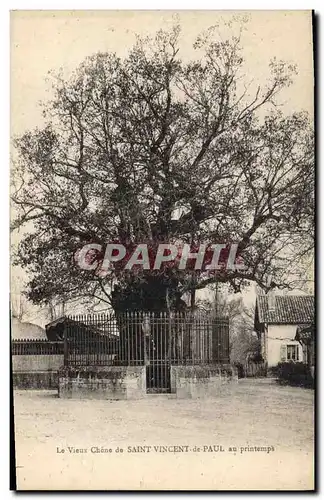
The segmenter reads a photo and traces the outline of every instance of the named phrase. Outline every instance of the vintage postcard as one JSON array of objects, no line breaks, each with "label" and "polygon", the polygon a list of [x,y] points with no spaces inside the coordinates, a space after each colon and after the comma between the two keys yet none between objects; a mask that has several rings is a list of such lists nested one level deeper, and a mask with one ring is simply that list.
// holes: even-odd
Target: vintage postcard
[{"label": "vintage postcard", "polygon": [[311,11],[45,11],[11,11],[11,350],[14,426],[12,456],[16,490],[119,490],[311,491],[315,489],[314,444],[315,333],[314,240],[314,19]]}]

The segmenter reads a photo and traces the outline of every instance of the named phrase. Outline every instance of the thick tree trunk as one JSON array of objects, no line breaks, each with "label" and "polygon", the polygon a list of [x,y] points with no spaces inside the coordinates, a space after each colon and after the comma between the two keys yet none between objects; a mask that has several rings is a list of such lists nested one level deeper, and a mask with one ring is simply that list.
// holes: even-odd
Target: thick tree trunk
[{"label": "thick tree trunk", "polygon": [[143,312],[167,312],[167,293],[168,285],[163,280],[155,278],[147,278],[139,283],[133,282],[125,286],[119,286],[117,285],[112,293],[112,305],[116,313],[140,311]]},{"label": "thick tree trunk", "polygon": [[[120,342],[123,347],[121,351],[121,361],[127,364],[134,364],[138,358],[141,361],[149,363],[149,358],[164,359],[170,351],[172,341],[171,337],[170,324],[167,318],[170,313],[170,309],[179,311],[184,309],[185,304],[177,292],[177,283],[168,281],[163,277],[148,276],[144,281],[130,283],[128,286],[116,286],[112,294],[112,304],[117,318],[120,335]],[[132,315],[127,318],[126,312],[135,313],[143,313],[141,327],[132,319]],[[164,317],[162,321],[152,321],[145,324],[146,319],[150,318],[152,313],[154,313],[155,318]]]}]

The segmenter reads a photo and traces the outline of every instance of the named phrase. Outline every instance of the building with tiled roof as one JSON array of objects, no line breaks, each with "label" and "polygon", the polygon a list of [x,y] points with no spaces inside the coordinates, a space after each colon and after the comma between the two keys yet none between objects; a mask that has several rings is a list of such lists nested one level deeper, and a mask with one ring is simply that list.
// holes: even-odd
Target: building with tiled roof
[{"label": "building with tiled roof", "polygon": [[297,328],[307,327],[314,324],[315,306],[314,296],[309,295],[305,296],[300,295],[296,296],[289,295],[281,296],[272,294],[258,296],[256,301],[254,326],[261,342],[261,352],[269,367],[276,366],[278,362],[289,361],[299,361],[306,362],[306,355],[303,347],[296,337]]}]

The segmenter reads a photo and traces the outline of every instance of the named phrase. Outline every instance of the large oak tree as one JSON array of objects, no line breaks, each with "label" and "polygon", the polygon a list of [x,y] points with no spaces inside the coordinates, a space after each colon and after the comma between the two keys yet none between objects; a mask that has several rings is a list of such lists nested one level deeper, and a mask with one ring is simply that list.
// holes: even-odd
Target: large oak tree
[{"label": "large oak tree", "polygon": [[[33,229],[20,243],[16,262],[30,270],[29,297],[35,303],[48,302],[54,298],[95,297],[113,304],[114,309],[165,309],[173,304],[177,307],[184,292],[203,288],[213,282],[229,283],[236,292],[250,280],[262,287],[292,287],[299,276],[303,261],[313,247],[313,203],[314,179],[312,123],[306,113],[283,114],[277,104],[280,91],[291,84],[294,67],[281,61],[270,61],[268,82],[263,86],[246,85],[240,35],[220,40],[214,28],[198,38],[194,46],[197,56],[189,62],[183,62],[179,48],[179,26],[170,31],[157,33],[154,39],[139,39],[126,58],[121,58],[112,53],[99,53],[86,59],[68,81],[60,76],[53,77],[53,99],[44,105],[45,127],[25,133],[15,140],[16,154],[13,176],[13,203],[18,215],[13,224],[14,229],[32,221]],[[247,269],[218,272],[216,276],[166,268],[163,272],[109,273],[103,277],[97,272],[82,271],[76,264],[73,255],[84,243],[95,242],[102,244],[117,240],[121,242],[236,242]]]}]

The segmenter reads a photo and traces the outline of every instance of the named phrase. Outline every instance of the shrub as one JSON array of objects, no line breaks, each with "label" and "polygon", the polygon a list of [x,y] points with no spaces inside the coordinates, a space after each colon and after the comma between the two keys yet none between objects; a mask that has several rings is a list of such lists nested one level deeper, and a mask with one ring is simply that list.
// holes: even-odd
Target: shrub
[{"label": "shrub", "polygon": [[282,384],[287,384],[295,386],[308,387],[313,387],[314,383],[313,379],[306,364],[301,362],[281,362],[272,370],[273,374],[277,377],[278,382]]}]

